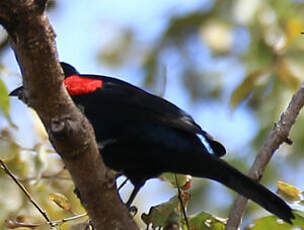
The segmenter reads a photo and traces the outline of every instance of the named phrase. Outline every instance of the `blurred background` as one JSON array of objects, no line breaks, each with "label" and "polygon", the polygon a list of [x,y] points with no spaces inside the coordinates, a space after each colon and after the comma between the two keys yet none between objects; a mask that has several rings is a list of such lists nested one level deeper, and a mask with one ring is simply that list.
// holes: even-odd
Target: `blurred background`
[{"label": "blurred background", "polygon": [[[304,78],[304,38],[301,34],[304,29],[304,1],[300,0],[186,0],[165,0],[143,1],[138,0],[84,1],[80,0],[68,1],[58,0],[50,2],[47,15],[57,34],[56,39],[59,59],[72,64],[82,73],[103,74],[125,80],[171,101],[193,116],[197,123],[226,146],[228,153],[224,159],[242,171],[247,172],[266,137]],[[54,153],[39,121],[32,110],[16,99],[7,97],[7,93],[21,85],[22,81],[13,52],[9,45],[5,31],[1,28],[0,37],[0,157],[21,180],[54,220],[71,215],[50,201],[49,194],[56,192],[63,194],[70,200],[73,211],[77,213],[84,212],[73,192],[73,185],[58,155]],[[303,114],[300,115],[289,136],[294,142],[292,146],[283,145],[268,166],[261,182],[275,192],[278,179],[297,186],[300,190],[304,190],[303,176],[304,166],[302,158],[304,149]],[[193,179],[188,210],[189,214],[194,214],[203,210],[216,216],[226,217],[236,194],[216,183],[202,179]],[[37,221],[42,220],[40,216],[8,176],[0,169],[0,226],[3,226],[4,220],[17,217]],[[148,182],[138,195],[135,204],[139,209],[136,219],[143,226],[140,215],[151,207],[166,201],[176,194],[176,189],[157,178]],[[244,226],[267,213],[255,204],[249,203],[243,222]],[[128,185],[122,189],[122,196],[127,198],[132,185]],[[62,229],[70,227],[71,223],[63,224]],[[45,226],[38,229],[49,229]]]}]

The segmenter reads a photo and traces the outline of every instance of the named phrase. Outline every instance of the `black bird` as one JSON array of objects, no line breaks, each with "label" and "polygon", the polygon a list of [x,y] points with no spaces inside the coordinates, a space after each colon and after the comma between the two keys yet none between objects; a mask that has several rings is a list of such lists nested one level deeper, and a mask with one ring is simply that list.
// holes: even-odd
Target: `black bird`
[{"label": "black bird", "polygon": [[[137,193],[147,180],[158,176],[164,172],[172,172],[207,178],[217,181],[223,184],[257,203],[289,224],[294,217],[290,208],[283,200],[260,184],[245,175],[218,157],[224,155],[226,151],[222,144],[216,141],[196,123],[187,113],[168,101],[121,80],[105,76],[86,74],[81,74],[71,65],[62,62],[61,65],[65,75],[64,83],[75,104],[82,108],[83,112],[92,124],[94,128],[97,140],[100,145],[100,151],[104,161],[107,166],[126,175],[134,185],[134,189],[127,203],[129,207]],[[23,87],[18,87],[10,95],[16,96]],[[206,140],[201,142],[200,136]]]}]

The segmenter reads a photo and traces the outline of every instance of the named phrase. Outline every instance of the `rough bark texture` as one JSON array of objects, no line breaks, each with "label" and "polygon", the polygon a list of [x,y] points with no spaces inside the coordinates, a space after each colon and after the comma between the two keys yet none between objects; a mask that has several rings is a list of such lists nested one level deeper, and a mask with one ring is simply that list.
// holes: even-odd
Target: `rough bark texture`
[{"label": "rough bark texture", "polygon": [[35,109],[47,129],[50,139],[57,152],[61,155],[67,168],[70,172],[76,186],[79,190],[85,206],[94,226],[98,230],[105,229],[109,230],[114,229],[132,230],[138,228],[129,214],[127,209],[121,202],[115,189],[113,176],[109,172],[104,165],[98,151],[93,130],[90,124],[73,103],[62,84],[63,74],[58,63],[55,42],[55,34],[44,12],[47,0],[0,0],[0,23],[8,30],[9,37],[22,73],[24,86],[26,90],[24,95],[28,105]]},{"label": "rough bark texture", "polygon": [[[301,84],[298,90],[294,95],[291,100],[287,108],[281,115],[279,122],[275,124],[273,128],[265,141],[252,166],[248,175],[252,178],[256,180],[260,180],[267,165],[270,161],[275,151],[279,148],[281,144],[285,142],[291,145],[292,141],[288,139],[289,133],[300,111],[304,105],[304,84]],[[227,223],[226,230],[237,230],[240,224],[242,216],[244,212],[248,199],[239,195],[235,201],[229,215],[229,218]]]}]

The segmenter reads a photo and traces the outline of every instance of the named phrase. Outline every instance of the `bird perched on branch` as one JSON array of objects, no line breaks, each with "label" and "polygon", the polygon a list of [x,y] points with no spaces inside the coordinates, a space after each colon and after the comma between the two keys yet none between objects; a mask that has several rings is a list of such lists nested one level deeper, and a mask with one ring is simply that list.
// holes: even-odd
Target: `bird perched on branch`
[{"label": "bird perched on branch", "polygon": [[[215,180],[257,203],[270,212],[289,223],[294,216],[290,208],[283,200],[260,184],[246,176],[220,158],[226,151],[223,145],[216,141],[196,123],[187,113],[168,101],[121,80],[105,76],[88,74],[80,74],[73,66],[62,62],[61,66],[65,74],[64,84],[75,104],[82,108],[83,112],[94,127],[96,138],[100,145],[100,152],[106,165],[110,168],[124,173],[135,186],[126,205],[130,206],[140,188],[144,185],[147,180],[158,176],[164,172],[180,173]],[[17,95],[25,88],[19,87],[9,95],[13,96]]]}]

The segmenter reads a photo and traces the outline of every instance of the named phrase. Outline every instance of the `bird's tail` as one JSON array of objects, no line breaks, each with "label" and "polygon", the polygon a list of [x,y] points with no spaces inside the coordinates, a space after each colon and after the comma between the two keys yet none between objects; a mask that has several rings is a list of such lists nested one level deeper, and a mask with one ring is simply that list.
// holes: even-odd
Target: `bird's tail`
[{"label": "bird's tail", "polygon": [[[193,176],[210,178],[223,184],[242,195],[252,200],[270,212],[287,222],[290,223],[294,216],[292,213],[291,209],[283,200],[263,186],[250,178],[220,159],[209,155],[210,159],[206,160],[201,158],[196,160],[196,169],[194,166],[191,170],[191,173]],[[191,168],[193,165],[193,160],[192,162]]]}]

